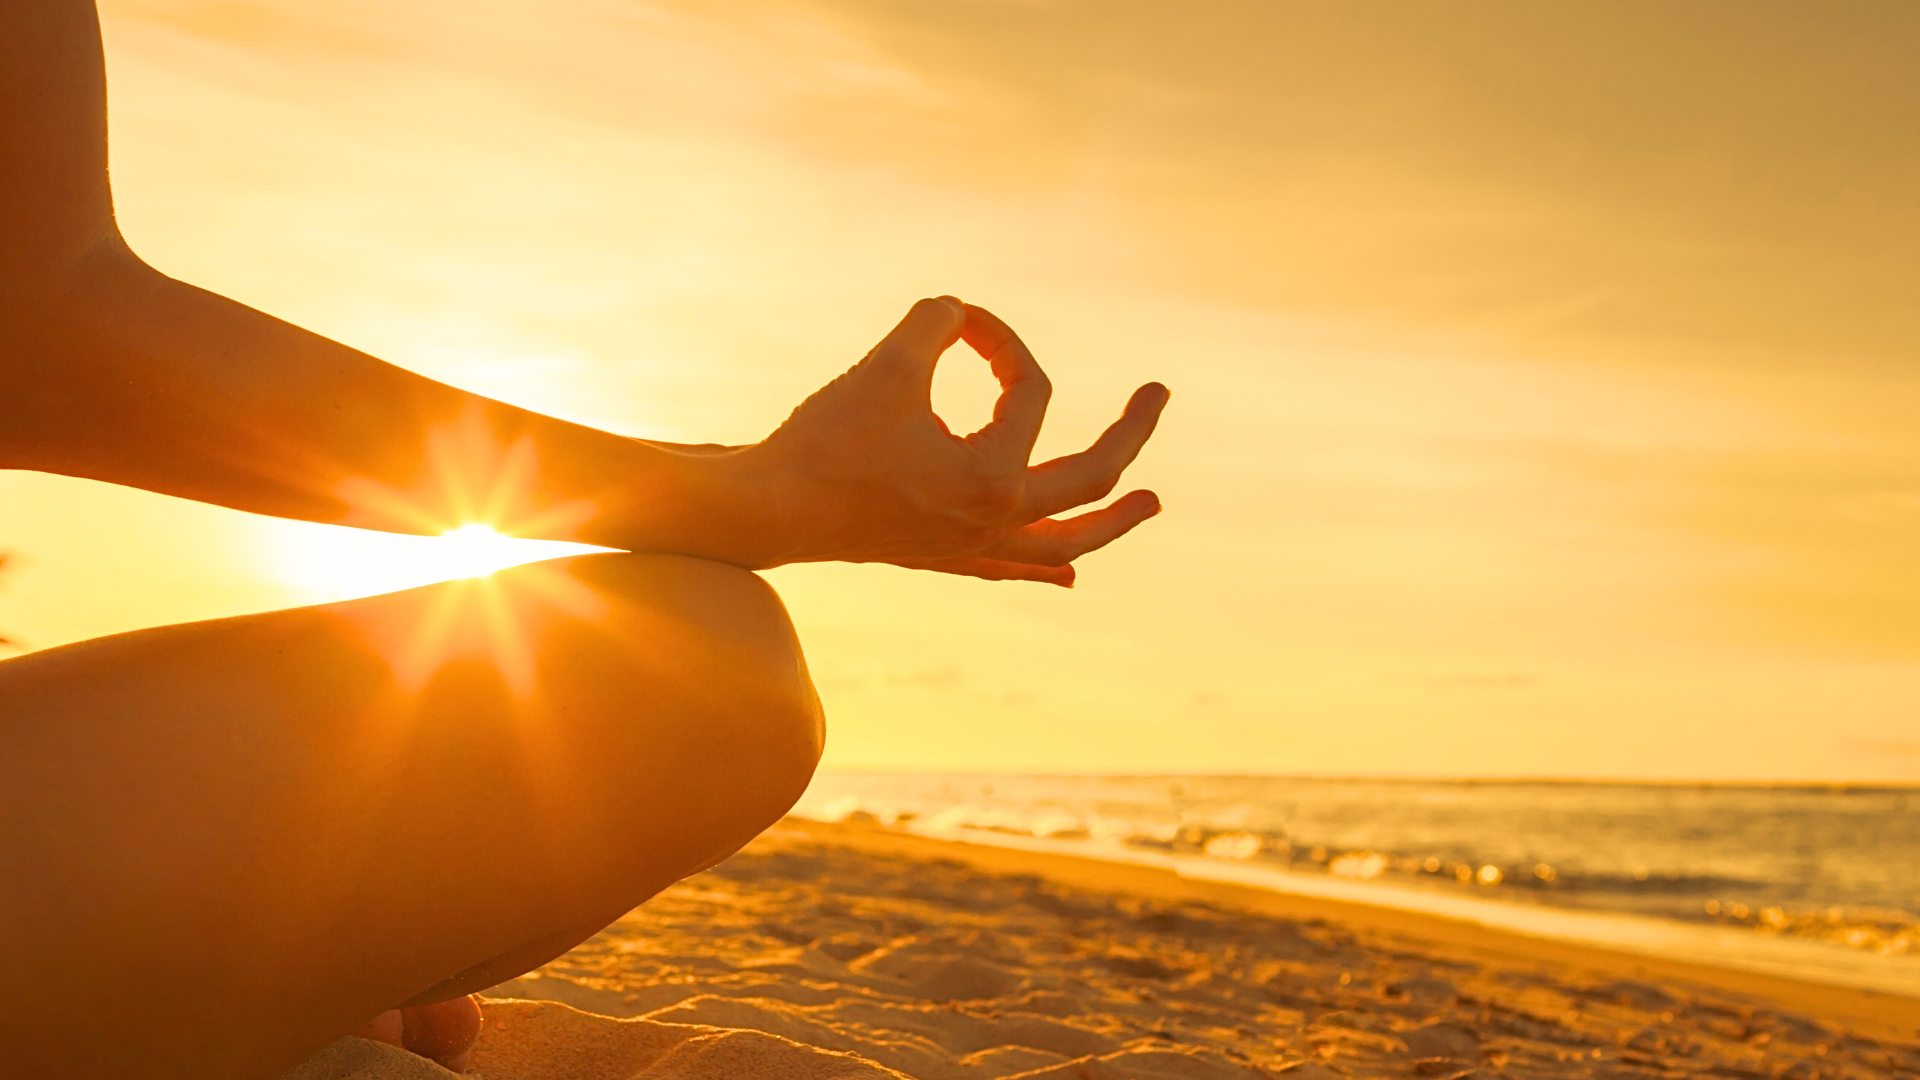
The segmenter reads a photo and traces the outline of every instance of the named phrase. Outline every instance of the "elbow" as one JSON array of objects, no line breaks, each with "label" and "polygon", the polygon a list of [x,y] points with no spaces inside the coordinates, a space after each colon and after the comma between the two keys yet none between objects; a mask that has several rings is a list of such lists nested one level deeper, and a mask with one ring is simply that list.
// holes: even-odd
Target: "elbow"
[{"label": "elbow", "polygon": [[103,340],[128,319],[129,300],[150,292],[154,281],[164,278],[133,253],[115,232],[68,260],[33,254],[20,245],[9,245],[0,255],[0,467],[66,471],[59,448],[75,441],[69,428],[74,420],[125,382],[99,373]]},{"label": "elbow", "polygon": [[83,243],[50,247],[42,244],[16,243],[0,244],[0,334],[9,339],[30,330],[85,320],[97,322],[102,306],[165,277],[137,255],[115,228],[107,228]]}]

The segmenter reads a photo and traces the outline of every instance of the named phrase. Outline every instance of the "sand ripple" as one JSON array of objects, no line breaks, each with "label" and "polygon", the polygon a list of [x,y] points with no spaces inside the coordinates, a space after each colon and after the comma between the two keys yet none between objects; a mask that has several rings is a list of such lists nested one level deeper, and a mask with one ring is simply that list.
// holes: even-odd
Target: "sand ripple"
[{"label": "sand ripple", "polygon": [[[1199,902],[1067,888],[1033,876],[985,873],[955,859],[905,857],[842,827],[787,824],[713,871],[674,887],[554,964],[494,990],[468,1074],[492,1080],[879,1080],[1262,1080],[1339,1080],[1346,1077],[1751,1077],[1757,1080],[1873,1080],[1920,1075],[1920,1048],[1725,990],[1618,978],[1449,950],[1326,919],[1288,919]],[[281,1080],[445,1080],[453,1074],[391,1047],[344,1039]]]}]

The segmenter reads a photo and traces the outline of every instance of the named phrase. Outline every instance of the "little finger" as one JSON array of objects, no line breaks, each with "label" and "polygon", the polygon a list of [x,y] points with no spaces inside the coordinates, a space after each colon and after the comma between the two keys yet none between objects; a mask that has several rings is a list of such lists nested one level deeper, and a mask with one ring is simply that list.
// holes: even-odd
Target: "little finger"
[{"label": "little finger", "polygon": [[983,557],[1040,565],[1063,566],[1085,554],[1108,545],[1146,520],[1159,514],[1162,508],[1157,496],[1152,491],[1136,490],[1101,509],[1066,519],[1041,519],[1011,533],[981,553]]},{"label": "little finger", "polygon": [[935,559],[905,559],[888,561],[903,567],[980,578],[986,580],[1016,580],[1051,584],[1069,588],[1073,586],[1076,574],[1071,565],[1058,566],[1031,564],[976,556]]}]

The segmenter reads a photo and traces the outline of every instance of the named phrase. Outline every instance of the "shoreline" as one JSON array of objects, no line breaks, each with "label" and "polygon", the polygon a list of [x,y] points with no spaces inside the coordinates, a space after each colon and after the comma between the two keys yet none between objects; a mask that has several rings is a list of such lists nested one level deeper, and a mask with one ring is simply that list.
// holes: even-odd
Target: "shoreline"
[{"label": "shoreline", "polygon": [[1920,958],[1888,956],[1812,939],[1767,935],[1752,930],[1698,925],[1660,917],[1510,902],[1286,871],[1278,868],[1200,856],[1186,856],[971,828],[915,829],[912,824],[885,829],[942,841],[1163,870],[1185,879],[1233,883],[1253,889],[1335,901],[1366,907],[1413,912],[1537,939],[1587,945],[1635,955],[1681,959],[1704,966],[1774,975],[1806,982],[1880,992],[1920,1000]]},{"label": "shoreline", "polygon": [[1751,971],[1671,957],[1638,954],[1594,944],[1532,935],[1431,912],[1392,907],[1351,898],[1278,891],[1224,877],[1183,877],[1171,868],[1140,861],[1111,861],[1076,852],[1038,849],[989,841],[929,836],[863,823],[826,823],[789,817],[782,826],[830,831],[817,834],[875,854],[895,854],[916,858],[956,858],[995,873],[1030,873],[1074,887],[1114,889],[1164,899],[1192,898],[1290,918],[1322,918],[1408,936],[1437,951],[1493,956],[1550,965],[1577,966],[1624,977],[1670,980],[1765,998],[1780,1004],[1856,1024],[1883,1037],[1910,1039],[1920,1036],[1920,995],[1834,984],[1776,972]]}]

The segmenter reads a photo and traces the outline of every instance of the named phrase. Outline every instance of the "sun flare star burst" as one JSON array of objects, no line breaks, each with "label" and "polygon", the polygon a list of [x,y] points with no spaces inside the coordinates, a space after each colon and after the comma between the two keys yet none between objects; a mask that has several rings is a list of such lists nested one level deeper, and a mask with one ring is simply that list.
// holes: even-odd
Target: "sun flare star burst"
[{"label": "sun flare star burst", "polygon": [[440,537],[434,553],[447,573],[458,578],[481,576],[528,560],[529,552],[525,541],[503,535],[485,524],[471,523],[449,531]]},{"label": "sun flare star burst", "polygon": [[583,544],[527,539],[504,535],[485,523],[467,523],[437,536],[426,537],[320,525],[301,525],[282,552],[282,577],[320,603],[351,599],[446,581],[483,576],[513,566],[544,559],[604,550]]}]

